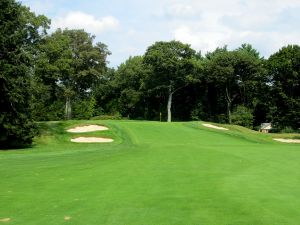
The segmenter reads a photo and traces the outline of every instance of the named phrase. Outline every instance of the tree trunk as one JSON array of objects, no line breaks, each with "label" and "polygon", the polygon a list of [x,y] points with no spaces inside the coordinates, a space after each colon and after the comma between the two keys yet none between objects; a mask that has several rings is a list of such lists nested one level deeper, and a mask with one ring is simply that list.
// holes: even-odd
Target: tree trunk
[{"label": "tree trunk", "polygon": [[226,86],[226,95],[227,109],[228,123],[230,124],[232,123],[231,116],[231,110],[232,98],[231,100],[229,93],[228,94],[228,89]]},{"label": "tree trunk", "polygon": [[230,125],[232,123],[231,114],[231,102],[228,102],[227,100],[227,111],[228,121]]},{"label": "tree trunk", "polygon": [[70,97],[66,97],[66,101],[65,112],[65,116],[67,120],[71,119],[71,101]]},{"label": "tree trunk", "polygon": [[172,98],[173,93],[172,90],[171,86],[169,86],[169,93],[168,100],[167,109],[168,115],[167,122],[171,122],[171,112]]}]

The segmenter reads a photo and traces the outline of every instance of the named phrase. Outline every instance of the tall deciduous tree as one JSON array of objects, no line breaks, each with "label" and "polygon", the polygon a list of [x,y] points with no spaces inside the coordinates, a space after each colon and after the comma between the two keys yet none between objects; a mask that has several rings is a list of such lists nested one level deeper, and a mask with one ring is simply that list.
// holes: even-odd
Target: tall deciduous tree
[{"label": "tall deciduous tree", "polygon": [[231,112],[232,104],[235,99],[238,95],[238,88],[237,79],[234,66],[236,61],[234,54],[230,52],[225,49],[225,51],[216,52],[207,62],[206,67],[208,73],[212,81],[216,86],[222,90],[226,103],[228,122],[231,123]]},{"label": "tall deciduous tree", "polygon": [[115,88],[116,88],[119,96],[118,101],[119,109],[120,113],[124,116],[130,117],[132,118],[140,116],[144,110],[143,103],[143,98],[144,94],[142,90],[142,84],[145,78],[146,74],[146,70],[143,64],[143,56],[134,56],[136,57],[131,57],[119,66],[115,74],[115,78],[113,83]]},{"label": "tall deciduous tree", "polygon": [[40,46],[39,59],[37,63],[36,73],[43,83],[51,87],[54,93],[56,88],[62,90],[65,100],[65,116],[67,119],[71,119],[72,107],[71,100],[76,97],[86,95],[100,79],[102,74],[106,71],[107,57],[110,53],[105,44],[99,42],[93,45],[94,37],[83,30],[63,30],[59,29],[51,35],[45,38],[44,43]]},{"label": "tall deciduous tree", "polygon": [[271,112],[271,116],[274,123],[281,128],[288,126],[296,129],[300,127],[300,46],[296,45],[288,45],[290,46],[284,47],[269,57],[268,62],[269,73],[272,83],[271,82],[272,96],[273,106]]},{"label": "tall deciduous tree", "polygon": [[242,47],[238,49],[233,51],[229,51],[225,48],[221,49],[217,49],[215,52],[208,55],[206,65],[206,71],[211,81],[218,88],[223,91],[224,100],[226,101],[226,105],[228,122],[231,123],[231,112],[233,105],[234,101],[244,105],[248,105],[251,99],[257,79],[261,72],[261,61],[256,51],[249,45],[242,45]]},{"label": "tall deciduous tree", "polygon": [[49,21],[45,16],[36,16],[27,8],[18,3],[13,0],[2,0],[0,3],[0,97],[0,147],[31,143],[34,133],[34,125],[31,116],[30,108],[31,88],[31,75],[33,63],[33,59],[36,54],[35,50],[35,46],[48,27]]},{"label": "tall deciduous tree", "polygon": [[173,94],[181,89],[187,85],[189,81],[193,80],[195,73],[195,69],[196,61],[195,56],[196,54],[194,50],[190,48],[190,46],[182,43],[178,41],[172,41],[168,42],[157,42],[148,48],[145,54],[144,59],[144,63],[150,70],[148,77],[145,82],[145,85],[150,89],[158,89],[166,92],[168,97],[167,106],[167,110],[168,116],[167,121],[171,123],[171,116],[172,100]]}]

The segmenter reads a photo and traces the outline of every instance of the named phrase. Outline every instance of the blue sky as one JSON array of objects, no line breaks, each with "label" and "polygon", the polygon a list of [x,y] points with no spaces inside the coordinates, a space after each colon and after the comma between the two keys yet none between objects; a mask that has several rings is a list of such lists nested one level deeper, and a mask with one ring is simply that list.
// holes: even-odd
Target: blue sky
[{"label": "blue sky", "polygon": [[226,45],[231,49],[237,48],[243,43],[250,43],[266,58],[287,44],[300,44],[300,30],[298,29],[300,21],[300,0],[181,0],[153,0],[149,1],[139,0],[129,0],[125,1],[117,0],[68,0],[21,0],[22,3],[38,14],[43,14],[52,20],[51,30],[67,27],[71,29],[82,28],[92,34],[96,35],[96,40],[107,44],[112,54],[109,58],[109,66],[116,67],[130,56],[143,55],[148,46],[157,41],[179,40],[190,45],[196,50],[204,53]]}]

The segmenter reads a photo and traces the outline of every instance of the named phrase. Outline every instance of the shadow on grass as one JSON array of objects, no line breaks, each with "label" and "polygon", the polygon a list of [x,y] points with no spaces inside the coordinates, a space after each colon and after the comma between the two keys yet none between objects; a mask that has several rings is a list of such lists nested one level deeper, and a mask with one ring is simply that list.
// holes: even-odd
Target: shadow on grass
[{"label": "shadow on grass", "polygon": [[18,150],[22,151],[25,150],[30,149],[32,148],[34,144],[11,144],[9,145],[1,145],[0,147],[0,151],[5,151]]},{"label": "shadow on grass", "polygon": [[0,151],[5,151],[16,150],[21,151],[31,149],[35,147],[37,145],[34,140],[41,137],[42,136],[52,136],[56,137],[64,134],[65,133],[64,129],[64,125],[63,122],[59,121],[55,121],[51,122],[36,122],[37,132],[31,143],[23,143],[11,142],[7,144],[5,143],[1,143],[0,146]]}]

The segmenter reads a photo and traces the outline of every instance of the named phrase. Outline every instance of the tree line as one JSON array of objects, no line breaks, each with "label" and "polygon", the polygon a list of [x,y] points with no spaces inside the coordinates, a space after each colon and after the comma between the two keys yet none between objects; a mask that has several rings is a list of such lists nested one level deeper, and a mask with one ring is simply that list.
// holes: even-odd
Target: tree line
[{"label": "tree line", "polygon": [[34,121],[74,119],[108,118],[115,119],[120,118],[171,121],[203,120],[224,123],[232,123],[256,129],[263,122],[272,122],[275,130],[287,129],[297,131],[300,125],[300,45],[290,45],[283,47],[266,59],[260,56],[260,53],[249,44],[242,44],[238,49],[230,50],[225,46],[203,54],[192,49],[190,45],[175,41],[159,41],[149,46],[143,55],[130,57],[116,68],[109,68],[107,58],[111,54],[106,44],[99,42],[95,44],[95,36],[81,30],[58,29],[51,34],[47,34],[51,21],[43,15],[37,16],[26,7],[13,0],[2,0],[0,6],[0,146],[6,146],[30,143],[36,132]]}]

